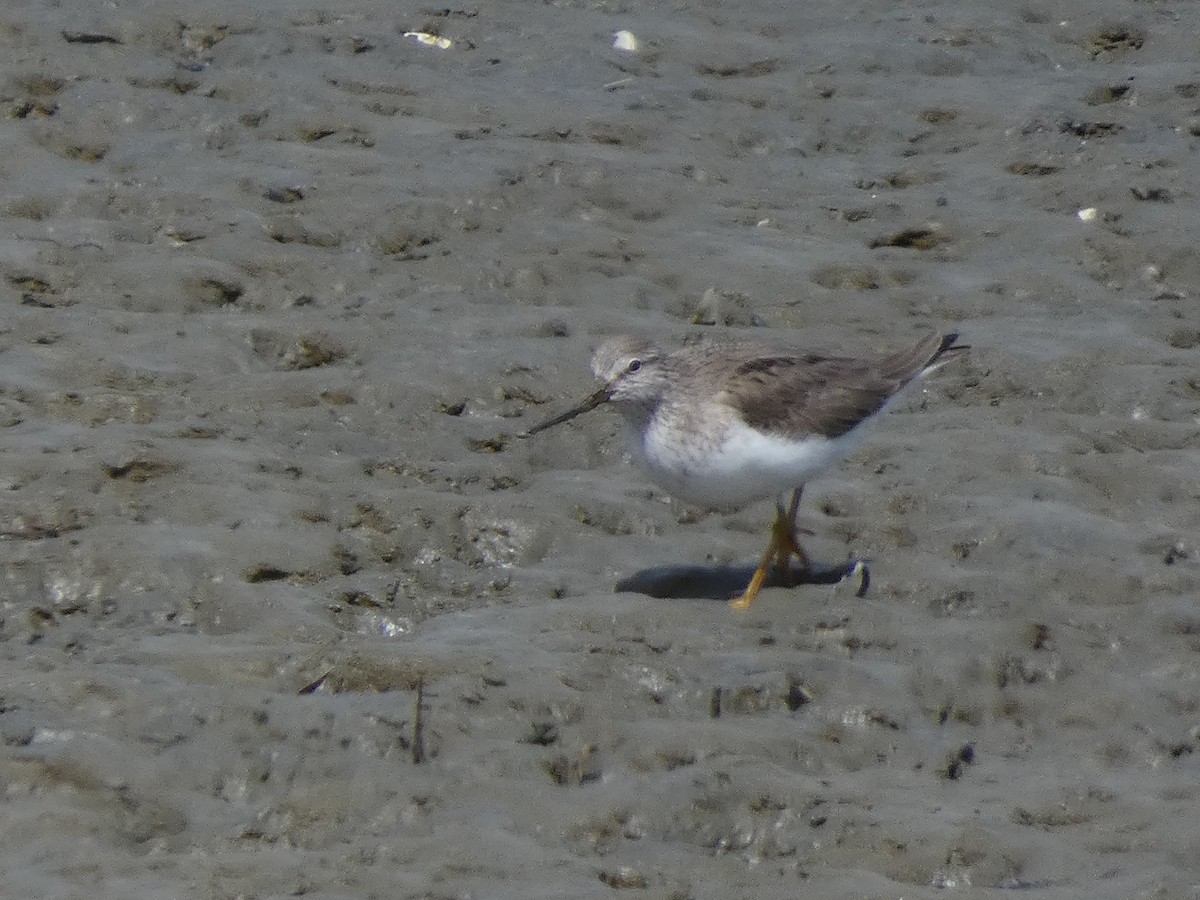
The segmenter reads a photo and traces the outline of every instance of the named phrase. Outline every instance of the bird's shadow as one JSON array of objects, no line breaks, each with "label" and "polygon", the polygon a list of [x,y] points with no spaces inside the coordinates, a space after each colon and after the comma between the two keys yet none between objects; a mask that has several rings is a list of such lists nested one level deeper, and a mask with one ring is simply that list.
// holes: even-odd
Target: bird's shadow
[{"label": "bird's shadow", "polygon": [[[694,599],[727,600],[737,595],[746,588],[755,571],[751,566],[670,565],[647,568],[634,573],[616,583],[614,591],[639,593],[658,599]],[[840,564],[811,563],[808,567],[792,567],[787,575],[773,570],[763,587],[795,587],[803,585],[835,585],[844,581],[854,585],[855,596],[863,598],[869,589],[870,573],[865,560],[852,559]]]}]

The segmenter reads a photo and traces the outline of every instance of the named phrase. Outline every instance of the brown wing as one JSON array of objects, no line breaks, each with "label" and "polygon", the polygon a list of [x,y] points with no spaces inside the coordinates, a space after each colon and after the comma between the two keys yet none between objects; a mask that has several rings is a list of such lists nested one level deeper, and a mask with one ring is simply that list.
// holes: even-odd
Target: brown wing
[{"label": "brown wing", "polygon": [[736,365],[719,400],[737,410],[749,426],[797,437],[815,433],[831,438],[845,434],[881,408],[887,400],[917,376],[968,350],[967,346],[956,346],[957,333],[929,334],[913,347],[874,361],[816,355],[768,354],[746,358]]},{"label": "brown wing", "polygon": [[851,359],[809,355],[805,356],[765,356],[744,362],[735,369],[719,399],[738,412],[750,427],[796,437],[815,433],[832,438],[845,434],[879,409],[905,382],[881,373],[874,364]]}]

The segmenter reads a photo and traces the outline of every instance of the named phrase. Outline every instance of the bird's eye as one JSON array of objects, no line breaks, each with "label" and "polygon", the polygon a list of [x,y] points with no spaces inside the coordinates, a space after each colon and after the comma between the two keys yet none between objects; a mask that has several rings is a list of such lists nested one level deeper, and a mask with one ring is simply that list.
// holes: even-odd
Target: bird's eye
[{"label": "bird's eye", "polygon": [[627,366],[627,372],[634,373],[640,370],[642,366],[642,361],[639,359],[632,359]]}]

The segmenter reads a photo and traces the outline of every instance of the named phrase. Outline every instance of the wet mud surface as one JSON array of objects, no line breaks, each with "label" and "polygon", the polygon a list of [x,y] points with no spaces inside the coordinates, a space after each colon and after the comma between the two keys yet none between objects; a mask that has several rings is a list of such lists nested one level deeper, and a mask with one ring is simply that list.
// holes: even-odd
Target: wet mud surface
[{"label": "wet mud surface", "polygon": [[[6,810],[0,844],[7,894],[25,897],[779,897],[941,897],[952,891],[1044,897],[1194,897],[1200,877],[1200,652],[1196,197],[1200,83],[1194,63],[1200,8],[1188,3],[985,4],[499,3],[429,9],[385,3],[11,4],[1,13],[0,418],[4,462],[0,495],[0,774]],[[744,615],[724,604],[766,543],[771,504],[714,515],[669,502],[625,459],[615,417],[598,412],[525,441],[515,436],[590,390],[587,355],[607,335],[632,331],[672,344],[703,330],[865,355],[902,347],[928,328],[959,329],[974,349],[910,393],[856,454],[807,488],[802,518],[811,555],[830,566],[868,559],[871,591],[857,598],[854,583],[771,586]],[[636,52],[611,47],[619,29],[637,36]],[[444,51],[405,32],[449,38]]]}]

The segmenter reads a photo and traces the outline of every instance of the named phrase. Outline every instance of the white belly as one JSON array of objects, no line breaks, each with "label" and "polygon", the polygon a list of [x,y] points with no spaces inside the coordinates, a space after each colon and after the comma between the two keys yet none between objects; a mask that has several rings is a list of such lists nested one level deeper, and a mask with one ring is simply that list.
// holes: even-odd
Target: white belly
[{"label": "white belly", "polygon": [[739,507],[755,501],[789,492],[850,453],[863,438],[862,427],[833,439],[816,435],[797,441],[758,432],[738,422],[730,426],[721,440],[708,447],[672,440],[673,435],[665,429],[651,426],[644,434],[633,433],[632,448],[635,456],[654,481],[674,496],[686,502],[705,507]]}]

